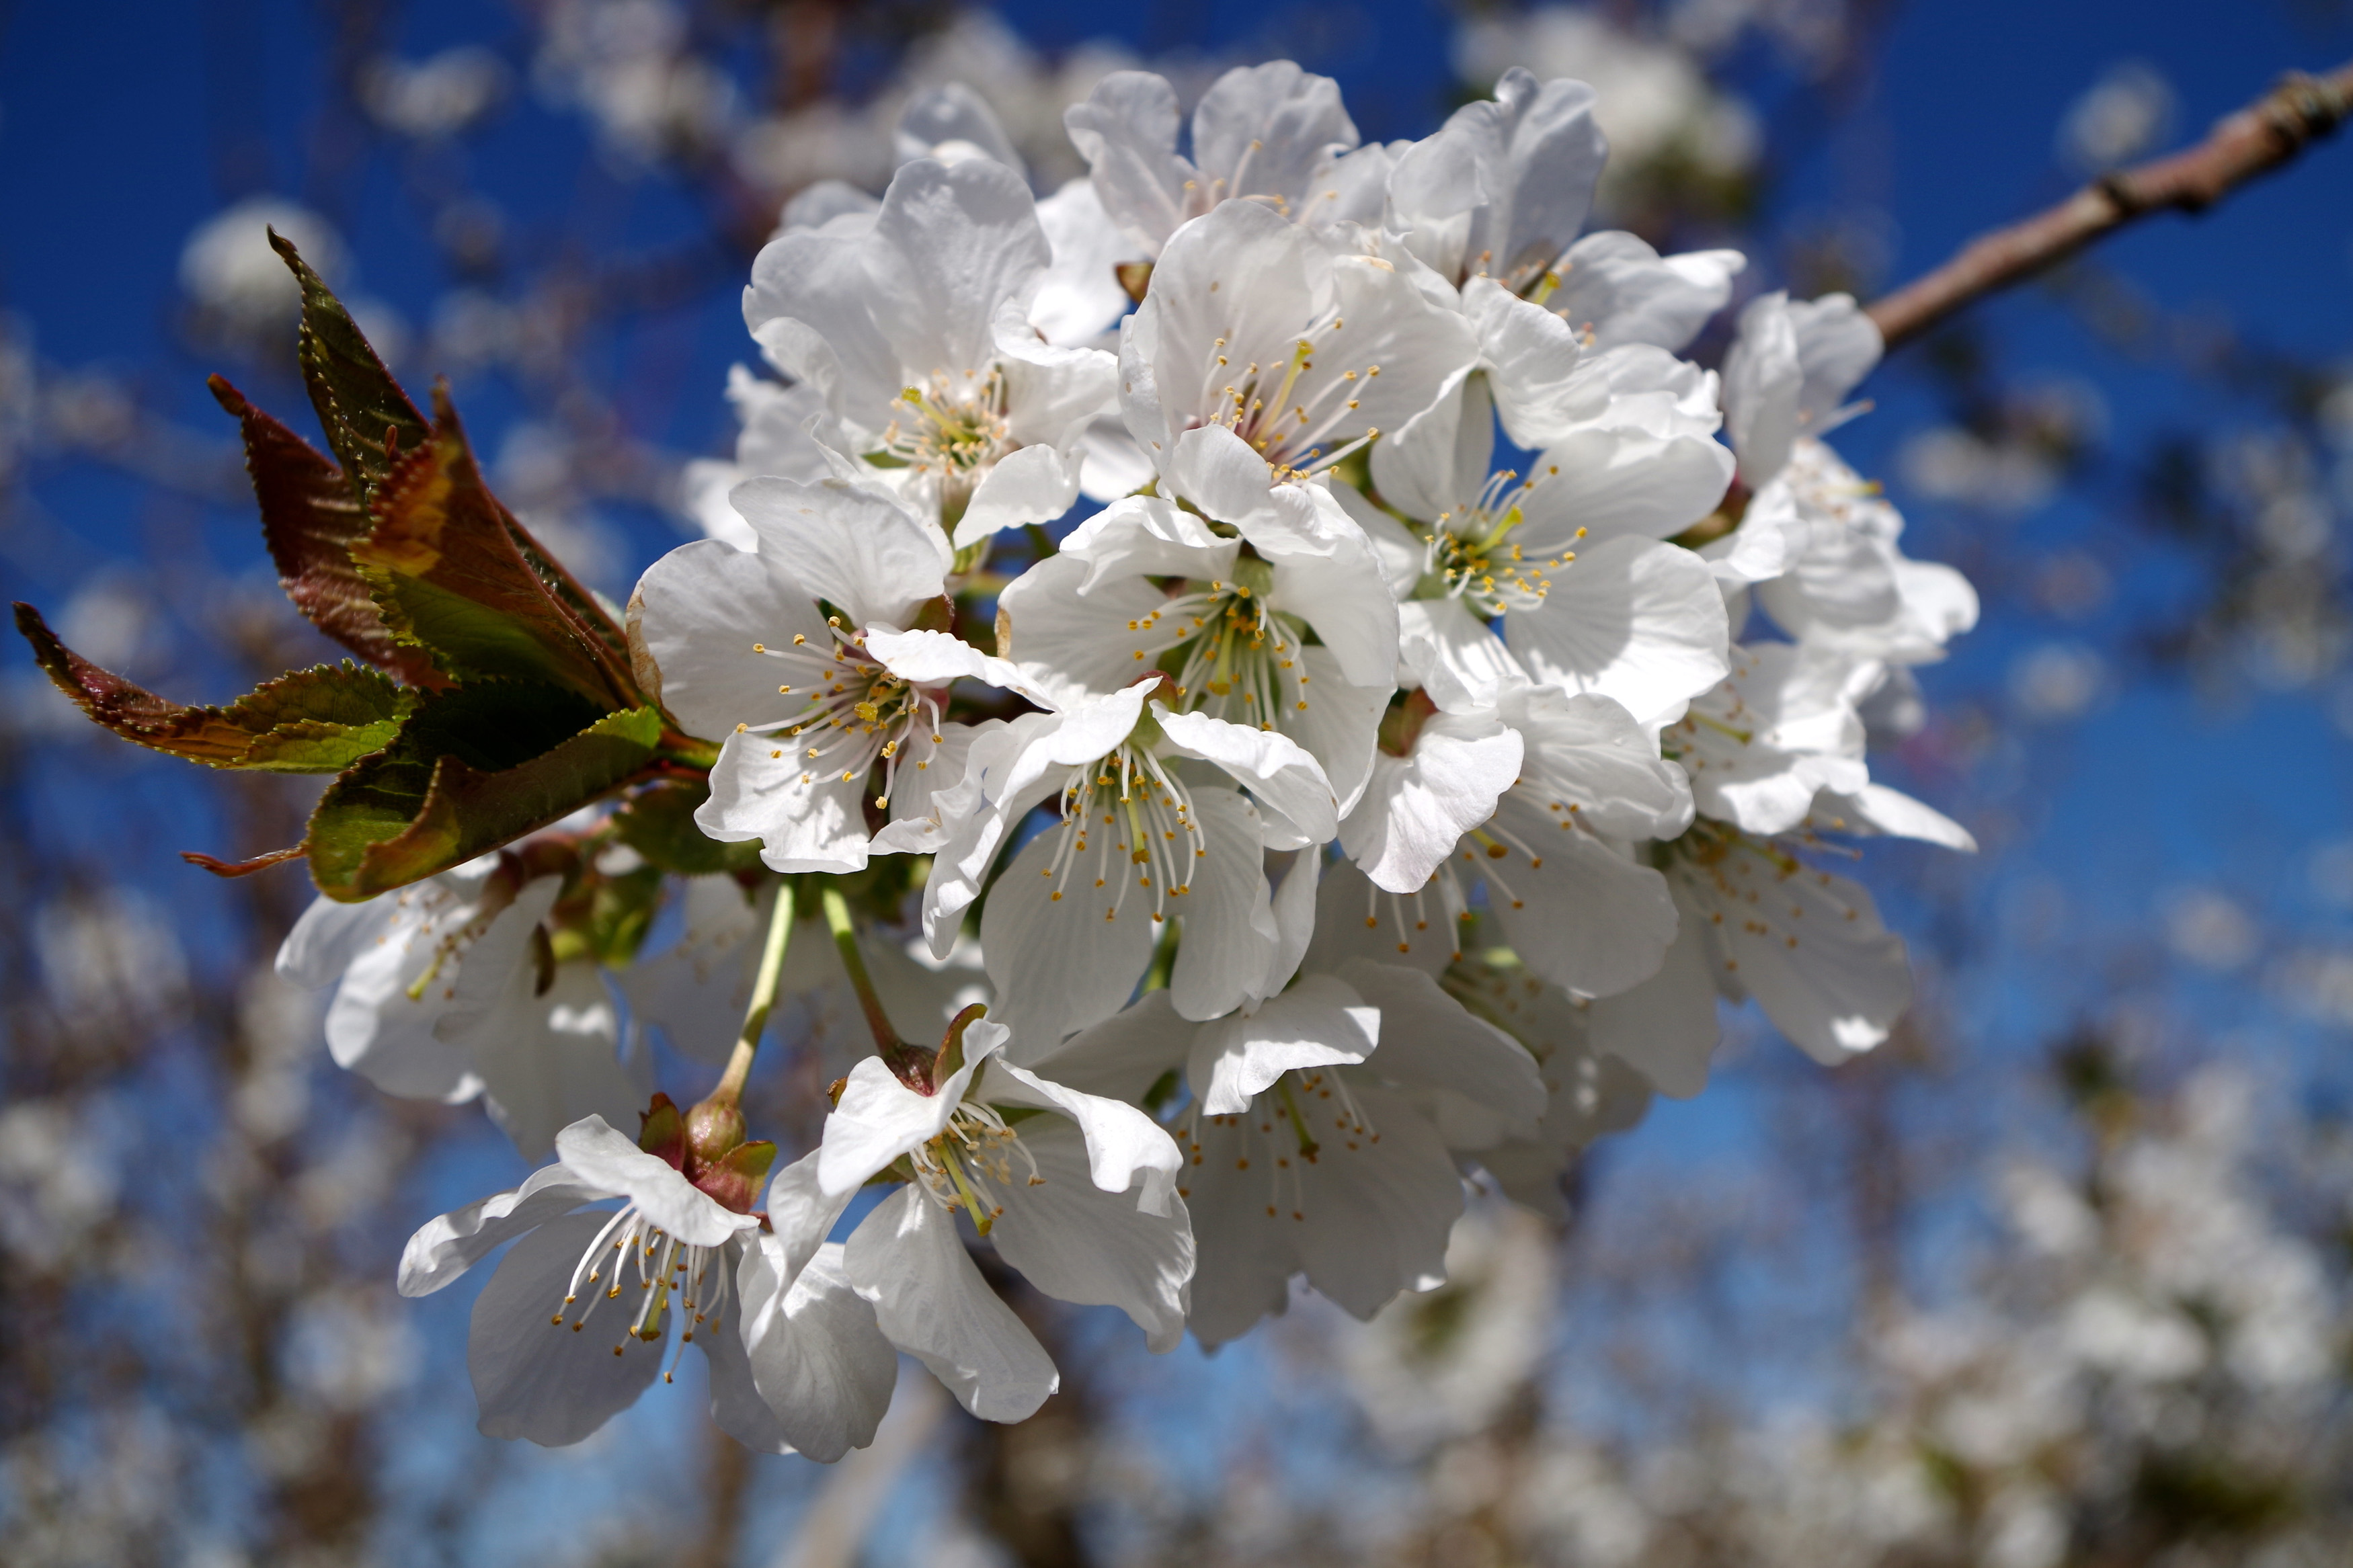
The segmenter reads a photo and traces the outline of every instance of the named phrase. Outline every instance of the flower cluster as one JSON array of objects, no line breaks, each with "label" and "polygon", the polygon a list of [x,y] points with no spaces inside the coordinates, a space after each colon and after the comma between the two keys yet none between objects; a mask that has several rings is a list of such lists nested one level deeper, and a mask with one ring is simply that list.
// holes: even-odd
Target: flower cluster
[{"label": "flower cluster", "polygon": [[[754,265],[744,317],[776,380],[738,372],[739,452],[698,484],[709,533],[647,571],[627,613],[630,670],[677,733],[708,742],[702,875],[670,879],[636,804],[363,903],[321,901],[286,945],[281,973],[336,991],[328,1029],[336,1058],[392,1093],[483,1100],[524,1152],[556,1156],[520,1188],[432,1221],[409,1243],[400,1289],[434,1291],[513,1238],[472,1320],[484,1430],[557,1444],[583,1438],[656,1377],[673,1336],[707,1354],[714,1417],[746,1444],[830,1459],[871,1439],[904,1352],[986,1419],[1020,1420],[1057,1387],[1053,1363],[975,1263],[977,1243],[1047,1297],[1123,1309],[1156,1350],[1235,1339],[1306,1284],[1357,1316],[1440,1282],[1468,1179],[1548,1210],[1578,1149],[1705,1081],[1722,999],[1756,999],[1781,1033],[1826,1063],[1883,1041],[1910,996],[1904,950],[1861,885],[1824,866],[1852,838],[1889,833],[1968,847],[1958,826],[1869,777],[1865,738],[1919,721],[1913,668],[1975,619],[1967,582],[1900,552],[1901,517],[1823,443],[1881,346],[1851,299],[1748,300],[1719,374],[1678,355],[1734,294],[1736,252],[1662,256],[1630,233],[1579,233],[1607,153],[1589,87],[1514,71],[1420,142],[1362,143],[1333,82],[1281,61],[1219,78],[1186,123],[1168,81],[1115,72],[1066,120],[1092,174],[1039,202],[977,97],[944,89],[910,105],[888,191],[798,203]],[[859,1007],[876,1050],[839,1063],[820,1140],[770,1178],[773,1144],[746,1141],[740,1090],[774,1008]],[[726,1074],[690,1112],[658,1096],[624,1016]]]}]

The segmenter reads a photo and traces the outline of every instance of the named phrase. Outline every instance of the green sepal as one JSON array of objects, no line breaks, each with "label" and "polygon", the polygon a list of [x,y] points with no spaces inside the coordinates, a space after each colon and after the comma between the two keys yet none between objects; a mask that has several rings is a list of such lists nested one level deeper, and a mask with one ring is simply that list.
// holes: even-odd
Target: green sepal
[{"label": "green sepal", "polygon": [[379,672],[347,662],[283,674],[224,707],[181,705],[157,696],[82,658],[62,645],[32,605],[16,604],[16,621],[45,672],[93,721],[122,738],[160,752],[217,768],[303,773],[333,773],[392,744],[419,696]]},{"label": "green sepal", "polygon": [[685,1128],[682,1114],[668,1095],[658,1092],[652,1098],[649,1109],[640,1114],[641,1125],[637,1145],[640,1150],[663,1159],[675,1168],[682,1166],[684,1159]]}]

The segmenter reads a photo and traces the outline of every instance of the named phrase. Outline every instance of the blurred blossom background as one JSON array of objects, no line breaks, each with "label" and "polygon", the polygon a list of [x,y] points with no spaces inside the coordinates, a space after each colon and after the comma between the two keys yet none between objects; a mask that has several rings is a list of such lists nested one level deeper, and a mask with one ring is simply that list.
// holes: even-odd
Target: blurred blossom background
[{"label": "blurred blossom background", "polygon": [[[1826,1072],[1738,1016],[1710,1090],[1596,1146],[1565,1216],[1474,1202],[1440,1289],[1359,1325],[1315,1298],[1222,1353],[1146,1358],[1093,1312],[1015,1298],[1064,1369],[1064,1390],[1025,1425],[984,1428],[911,1379],[874,1447],[833,1468],[746,1453],[711,1428],[699,1394],[649,1398],[575,1449],[479,1437],[461,1348],[471,1287],[400,1302],[391,1267],[415,1225],[523,1172],[479,1114],[378,1098],[325,1059],[318,998],[279,983],[268,961],[309,890],[297,871],[217,883],[174,853],[253,854],[295,837],[300,781],[191,773],[90,727],[18,651],[0,661],[0,1555],[14,1564],[1244,1564],[1881,1565],[2342,1564],[2353,1556],[2353,145],[2328,144],[2196,222],[2159,218],[1888,358],[1841,448],[1905,511],[1907,552],[1964,568],[1987,612],[1944,665],[1877,702],[1874,767],[1974,830],[1974,859],[1889,843],[1873,879],[1920,973],[1920,1002],[1888,1046]],[[1752,258],[1739,290],[1883,292],[2095,174],[2192,137],[2277,76],[2353,56],[2344,1],[1688,0],[1528,6],[1418,0],[953,5],[836,0],[130,0],[0,12],[0,573],[90,659],[193,700],[327,652],[280,598],[210,371],[291,412],[294,290],[262,227],[293,237],[412,387],[447,376],[505,500],[583,578],[615,598],[681,538],[734,439],[728,367],[752,362],[738,290],[786,201],[825,180],[879,190],[909,95],[955,79],[991,105],[1040,194],[1083,172],[1060,116],[1113,68],[1158,69],[1190,98],[1228,66],[1284,57],[1336,78],[1366,140],[1421,136],[1512,65],[1591,80],[1614,151],[1598,218],[1672,249],[1736,245]],[[810,1130],[790,1054],[754,1078],[754,1121]]]}]

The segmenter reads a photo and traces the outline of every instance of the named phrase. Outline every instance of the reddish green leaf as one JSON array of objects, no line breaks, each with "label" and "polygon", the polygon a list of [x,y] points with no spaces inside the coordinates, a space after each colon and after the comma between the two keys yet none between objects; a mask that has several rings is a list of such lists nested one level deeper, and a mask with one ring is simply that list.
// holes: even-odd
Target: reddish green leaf
[{"label": "reddish green leaf", "polygon": [[61,643],[30,605],[16,605],[16,623],[49,679],[95,721],[128,741],[209,766],[292,773],[334,773],[392,744],[417,698],[377,671],[349,664],[286,673],[225,707],[191,707],[163,699],[77,656]]},{"label": "reddish green leaf", "polygon": [[398,641],[429,649],[440,671],[459,681],[495,678],[547,682],[575,692],[608,710],[642,702],[628,669],[625,638],[606,615],[545,557],[486,487],[445,391],[436,389],[436,420],[422,445],[375,491],[373,529],[350,546],[351,558]]},{"label": "reddish green leaf", "polygon": [[624,784],[652,757],[662,730],[659,713],[649,707],[607,714],[550,750],[512,766],[486,772],[455,752],[439,751],[428,709],[392,749],[352,770],[328,789],[313,814],[305,843],[315,881],[329,897],[353,902],[434,875],[549,825]]},{"label": "reddish green leaf", "polygon": [[427,436],[426,419],[395,381],[340,300],[301,258],[292,243],[272,230],[269,240],[294,273],[303,296],[298,353],[308,390],[330,447],[353,489],[355,500],[364,510],[393,472],[401,453],[417,448]]},{"label": "reddish green leaf", "polygon": [[248,473],[255,488],[265,536],[284,589],[296,607],[322,631],[365,660],[410,684],[436,689],[448,684],[423,649],[399,645],[385,624],[366,584],[352,563],[349,546],[367,533],[372,521],[344,473],[275,417],[250,404],[226,378],[215,374],[207,384],[222,407],[240,420]]}]

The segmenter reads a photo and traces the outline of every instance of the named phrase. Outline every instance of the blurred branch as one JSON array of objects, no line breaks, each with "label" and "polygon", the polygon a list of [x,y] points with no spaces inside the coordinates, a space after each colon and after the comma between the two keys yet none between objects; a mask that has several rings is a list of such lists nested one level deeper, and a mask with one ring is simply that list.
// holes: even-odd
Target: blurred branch
[{"label": "blurred branch", "polygon": [[1978,299],[2042,271],[2116,229],[2162,209],[2198,214],[2242,184],[2293,161],[2310,142],[2331,134],[2353,110],[2353,61],[2320,77],[2292,71],[2259,100],[2221,121],[2207,140],[2195,147],[2102,176],[2063,202],[2020,224],[1979,237],[1941,267],[1868,308],[1889,347],[1908,341]]}]

